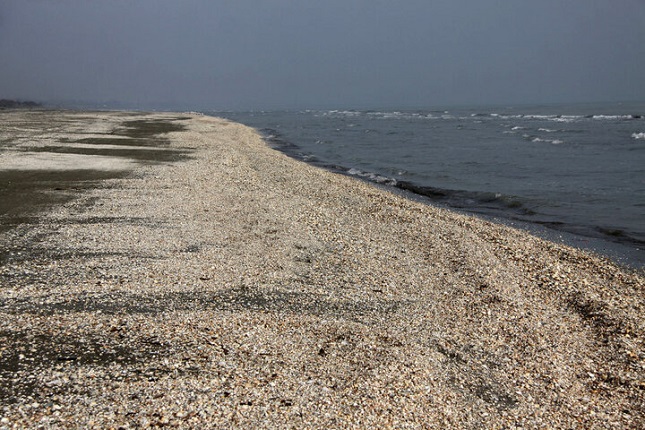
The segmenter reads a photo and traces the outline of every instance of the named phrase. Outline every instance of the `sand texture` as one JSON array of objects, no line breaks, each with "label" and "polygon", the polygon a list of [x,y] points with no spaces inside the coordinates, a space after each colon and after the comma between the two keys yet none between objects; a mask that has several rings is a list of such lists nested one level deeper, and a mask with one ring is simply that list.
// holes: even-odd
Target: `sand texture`
[{"label": "sand texture", "polygon": [[[645,428],[645,276],[587,253],[533,237],[528,233],[419,203],[371,185],[298,162],[266,146],[254,130],[227,121],[193,114],[151,114],[0,111],[0,175],[6,176],[5,205],[0,232],[0,429],[27,428],[392,428]],[[24,174],[32,175],[34,189],[45,199],[31,201],[20,185]],[[76,177],[64,177],[71,161]]]}]

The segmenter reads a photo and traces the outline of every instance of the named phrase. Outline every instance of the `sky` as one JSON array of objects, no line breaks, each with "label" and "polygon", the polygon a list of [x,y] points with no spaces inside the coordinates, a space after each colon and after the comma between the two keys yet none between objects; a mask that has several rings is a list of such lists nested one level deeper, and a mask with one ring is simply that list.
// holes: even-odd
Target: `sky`
[{"label": "sky", "polygon": [[141,108],[161,106],[213,110],[421,107],[464,105],[554,103],[645,100],[645,0],[194,0],[0,0],[0,98],[57,102],[73,101],[129,103]]}]

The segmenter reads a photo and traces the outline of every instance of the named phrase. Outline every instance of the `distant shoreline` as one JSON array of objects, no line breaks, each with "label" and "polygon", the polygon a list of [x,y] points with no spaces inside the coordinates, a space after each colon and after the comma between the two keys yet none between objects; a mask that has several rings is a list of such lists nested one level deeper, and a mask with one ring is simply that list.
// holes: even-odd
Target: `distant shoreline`
[{"label": "distant shoreline", "polygon": [[5,99],[0,99],[0,109],[28,109],[39,108],[43,106],[39,103],[31,101],[25,101]]}]

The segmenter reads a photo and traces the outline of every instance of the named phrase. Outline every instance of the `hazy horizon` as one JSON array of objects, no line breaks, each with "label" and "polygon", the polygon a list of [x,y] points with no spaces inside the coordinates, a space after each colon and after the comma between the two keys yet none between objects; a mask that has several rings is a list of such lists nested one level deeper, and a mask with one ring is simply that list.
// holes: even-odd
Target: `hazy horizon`
[{"label": "hazy horizon", "polygon": [[31,100],[47,103],[117,104],[142,109],[163,107],[202,110],[235,110],[348,108],[363,109],[386,107],[412,108],[475,105],[514,105],[603,102],[637,102],[645,100],[645,25],[645,2],[634,0],[585,0],[532,2],[464,0],[443,1],[411,0],[395,3],[376,0],[330,0],[326,2],[255,1],[155,0],[92,2],[77,0],[0,0],[0,98]]}]

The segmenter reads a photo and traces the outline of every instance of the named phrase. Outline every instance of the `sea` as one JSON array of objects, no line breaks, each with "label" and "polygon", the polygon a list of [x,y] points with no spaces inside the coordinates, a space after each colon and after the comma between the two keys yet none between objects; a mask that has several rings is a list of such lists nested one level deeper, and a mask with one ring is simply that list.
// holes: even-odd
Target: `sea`
[{"label": "sea", "polygon": [[351,109],[231,112],[204,112],[210,115],[227,118],[258,129],[269,145],[299,160],[387,187],[434,205],[442,206],[523,228],[544,237],[601,253],[623,264],[641,269],[645,267],[645,102],[559,105],[510,106],[475,106],[417,109]]}]

